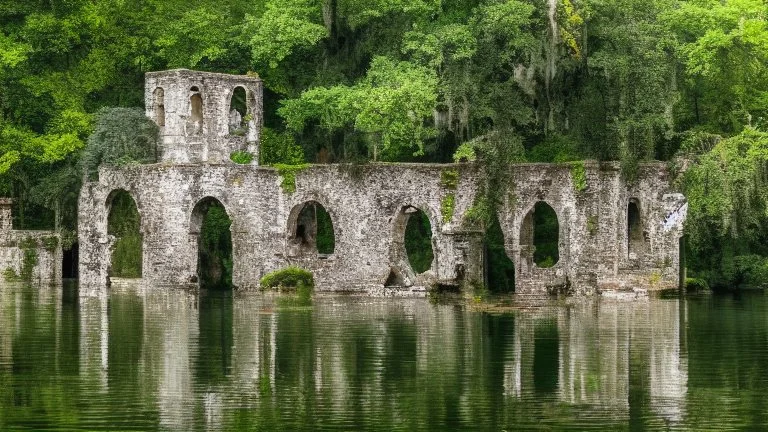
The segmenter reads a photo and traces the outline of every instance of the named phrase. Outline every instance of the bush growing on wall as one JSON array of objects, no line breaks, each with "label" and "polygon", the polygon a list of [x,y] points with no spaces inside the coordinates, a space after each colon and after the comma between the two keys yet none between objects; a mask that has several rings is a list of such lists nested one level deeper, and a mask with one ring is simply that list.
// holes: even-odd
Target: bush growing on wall
[{"label": "bush growing on wall", "polygon": [[88,139],[81,161],[84,171],[90,178],[94,178],[98,171],[98,166],[102,164],[118,166],[134,163],[144,164],[158,162],[158,152],[159,129],[153,121],[146,117],[144,111],[138,108],[103,108],[97,112],[94,131]]}]

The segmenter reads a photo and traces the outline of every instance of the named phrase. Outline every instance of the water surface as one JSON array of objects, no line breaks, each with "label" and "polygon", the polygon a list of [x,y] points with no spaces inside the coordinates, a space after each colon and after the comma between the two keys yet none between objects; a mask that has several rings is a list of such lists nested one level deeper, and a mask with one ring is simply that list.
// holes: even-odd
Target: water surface
[{"label": "water surface", "polygon": [[107,296],[78,298],[75,287],[37,288],[0,284],[0,430],[638,430],[723,430],[768,429],[768,300],[764,294],[627,301],[583,300],[571,305],[552,304],[501,314],[481,313],[463,305],[433,304],[424,299],[316,297],[311,307],[297,307],[257,295],[233,296],[152,290],[115,289]]}]

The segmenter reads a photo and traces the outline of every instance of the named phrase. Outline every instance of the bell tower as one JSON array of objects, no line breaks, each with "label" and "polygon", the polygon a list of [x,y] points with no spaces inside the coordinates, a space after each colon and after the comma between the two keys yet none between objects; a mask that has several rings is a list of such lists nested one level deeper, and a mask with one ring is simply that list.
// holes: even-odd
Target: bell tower
[{"label": "bell tower", "polygon": [[145,77],[145,97],[146,115],[160,126],[161,143],[160,162],[181,163],[219,163],[228,161],[232,152],[239,151],[249,151],[254,157],[254,164],[258,164],[258,155],[263,113],[262,96],[263,88],[260,78],[247,75],[243,76],[178,69],[147,73]]}]

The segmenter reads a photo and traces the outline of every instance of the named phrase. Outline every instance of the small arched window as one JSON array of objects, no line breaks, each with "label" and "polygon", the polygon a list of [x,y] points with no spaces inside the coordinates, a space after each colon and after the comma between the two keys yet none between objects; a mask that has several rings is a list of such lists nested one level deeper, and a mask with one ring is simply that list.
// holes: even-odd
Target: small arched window
[{"label": "small arched window", "polygon": [[245,133],[248,112],[247,103],[247,95],[246,91],[243,87],[239,86],[234,89],[230,100],[229,115],[229,134],[240,135]]},{"label": "small arched window", "polygon": [[160,127],[165,127],[165,117],[164,96],[164,92],[163,88],[159,87],[154,90],[153,95],[153,106],[154,116],[156,124]]},{"label": "small arched window", "polygon": [[644,249],[644,238],[642,220],[639,201],[634,198],[629,201],[627,208],[627,247],[628,257],[631,259],[637,259]]}]

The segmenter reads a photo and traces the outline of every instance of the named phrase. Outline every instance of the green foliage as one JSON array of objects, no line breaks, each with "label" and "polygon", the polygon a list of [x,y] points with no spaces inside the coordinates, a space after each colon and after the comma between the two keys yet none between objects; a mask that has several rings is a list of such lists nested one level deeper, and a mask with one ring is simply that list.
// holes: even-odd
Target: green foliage
[{"label": "green foliage", "polygon": [[507,293],[515,291],[515,271],[514,264],[506,253],[504,236],[498,219],[494,214],[484,234],[484,241],[486,253],[486,265],[488,287],[491,292],[498,292]]},{"label": "green foliage", "polygon": [[295,266],[290,266],[285,268],[268,273],[261,278],[260,285],[263,289],[269,288],[274,289],[286,289],[302,287],[314,287],[314,279],[311,272]]},{"label": "green foliage", "polygon": [[541,268],[548,268],[553,266],[557,263],[559,256],[559,224],[556,213],[550,206],[545,203],[540,201],[534,206],[533,229],[533,240],[535,249],[533,259],[537,266]]},{"label": "green foliage", "polygon": [[143,111],[139,109],[123,108],[101,109],[96,116],[96,124],[93,134],[88,138],[88,142],[82,157],[83,168],[89,176],[94,176],[97,172],[98,166],[102,164],[117,166],[135,163],[153,163],[157,161],[158,153],[159,130],[156,124],[144,115]]},{"label": "green foliage", "polygon": [[407,256],[412,268],[417,274],[425,272],[431,268],[434,257],[434,252],[432,246],[432,228],[428,217],[422,210],[409,214],[404,236],[404,243]]},{"label": "green foliage", "polygon": [[292,165],[300,165],[305,163],[304,152],[301,146],[297,145],[292,135],[285,132],[278,132],[272,129],[266,127],[262,129],[261,136],[259,157],[260,156],[260,165],[273,165],[277,164]]},{"label": "green foliage", "polygon": [[442,187],[452,190],[457,189],[459,180],[459,172],[456,170],[441,170],[441,179],[440,183]]},{"label": "green foliage", "polygon": [[44,248],[49,252],[54,252],[59,245],[59,238],[55,236],[42,237],[41,242]]},{"label": "green foliage", "polygon": [[768,133],[748,128],[738,135],[731,138],[719,140],[710,151],[698,157],[696,164],[685,172],[682,183],[689,205],[689,214],[686,222],[687,242],[693,256],[688,260],[692,270],[701,276],[707,278],[710,285],[734,288],[741,284],[754,283],[754,278],[748,274],[753,272],[762,273],[761,266],[746,263],[755,263],[754,259],[744,257],[768,256],[768,233],[765,228],[768,224]]},{"label": "green foliage", "polygon": [[198,270],[200,286],[207,289],[222,289],[226,290],[232,288],[232,276],[233,262],[232,257],[231,220],[223,206],[219,202],[214,202],[207,209],[203,217],[198,246],[199,266]]},{"label": "green foliage", "polygon": [[38,263],[38,257],[37,252],[38,242],[31,237],[27,237],[19,242],[19,247],[22,251],[22,263],[20,271],[18,275],[18,280],[23,281],[31,281],[34,269],[34,268]]},{"label": "green foliage", "polygon": [[126,278],[139,278],[142,274],[142,237],[140,233],[140,216],[136,205],[132,197],[126,192],[121,190],[115,193],[112,199],[107,224],[107,233],[116,237],[112,248],[110,276]]},{"label": "green foliage", "polygon": [[315,208],[315,212],[317,228],[316,243],[317,249],[319,254],[332,254],[335,249],[335,235],[332,222],[330,216],[323,206],[317,205]]},{"label": "green foliage", "polygon": [[574,189],[578,192],[582,192],[587,189],[588,185],[587,183],[586,172],[584,162],[570,162],[570,172],[573,185]]},{"label": "green foliage", "polygon": [[8,267],[2,273],[3,279],[7,282],[17,282],[21,280],[15,269]]},{"label": "green foliage", "polygon": [[455,163],[466,162],[474,162],[477,157],[474,148],[468,143],[462,143],[456,150],[453,155],[453,159]]},{"label": "green foliage", "polygon": [[706,280],[698,278],[685,278],[685,287],[686,291],[691,292],[708,291],[710,288]]},{"label": "green foliage", "polygon": [[309,164],[290,165],[282,164],[276,164],[274,165],[282,179],[281,182],[281,187],[286,194],[293,194],[296,189],[296,175],[303,170],[309,167]]},{"label": "green foliage", "polygon": [[444,224],[450,222],[453,217],[455,204],[455,194],[451,193],[442,198],[441,203],[441,213]]},{"label": "green foliage", "polygon": [[231,153],[230,158],[232,161],[238,164],[246,165],[250,164],[253,160],[253,154],[249,152],[240,150]]}]

